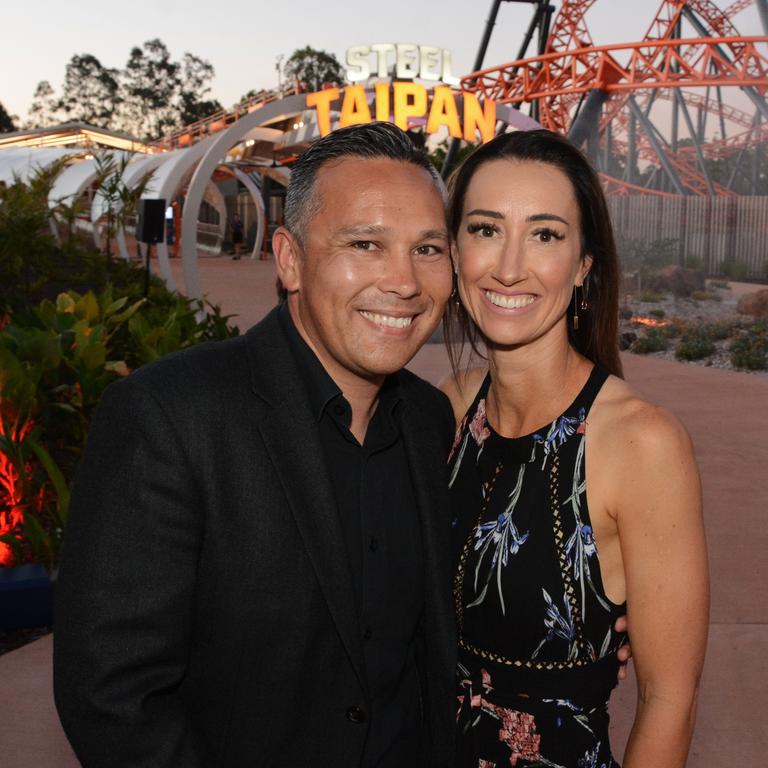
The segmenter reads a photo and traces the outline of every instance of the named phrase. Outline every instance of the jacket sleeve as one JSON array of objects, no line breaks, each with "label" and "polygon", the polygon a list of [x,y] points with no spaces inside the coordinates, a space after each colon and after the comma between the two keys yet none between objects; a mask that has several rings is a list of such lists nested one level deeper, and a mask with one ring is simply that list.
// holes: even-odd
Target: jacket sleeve
[{"label": "jacket sleeve", "polygon": [[95,417],[74,486],[55,598],[54,683],[56,705],[68,738],[84,768],[124,766],[157,768],[202,765],[180,692],[189,653],[196,568],[203,532],[201,500],[183,441],[159,399],[132,376],[107,388]]}]

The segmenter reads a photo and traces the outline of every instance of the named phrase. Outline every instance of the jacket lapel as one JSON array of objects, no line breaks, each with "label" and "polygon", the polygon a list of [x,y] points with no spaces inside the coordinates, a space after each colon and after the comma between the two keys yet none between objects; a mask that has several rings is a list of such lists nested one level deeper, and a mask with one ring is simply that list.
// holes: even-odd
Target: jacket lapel
[{"label": "jacket lapel", "polygon": [[363,687],[367,692],[367,685],[363,671],[363,654],[350,569],[332,487],[325,464],[319,431],[295,362],[274,312],[248,333],[248,346],[254,392],[270,406],[258,424],[258,428],[283,489],[338,632]]}]

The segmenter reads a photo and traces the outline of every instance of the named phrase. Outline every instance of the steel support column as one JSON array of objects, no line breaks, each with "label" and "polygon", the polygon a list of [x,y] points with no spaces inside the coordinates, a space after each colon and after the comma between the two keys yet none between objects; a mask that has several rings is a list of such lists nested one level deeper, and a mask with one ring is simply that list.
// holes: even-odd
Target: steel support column
[{"label": "steel support column", "polygon": [[687,194],[675,170],[672,166],[657,136],[653,126],[646,117],[633,96],[630,96],[627,101],[631,113],[643,129],[659,159],[661,164],[672,184],[676,192],[681,195]]},{"label": "steel support column", "polygon": [[674,89],[674,98],[677,100],[691,138],[700,168],[706,184],[708,195],[716,195],[707,167],[698,134],[694,127],[694,125],[679,89]]}]

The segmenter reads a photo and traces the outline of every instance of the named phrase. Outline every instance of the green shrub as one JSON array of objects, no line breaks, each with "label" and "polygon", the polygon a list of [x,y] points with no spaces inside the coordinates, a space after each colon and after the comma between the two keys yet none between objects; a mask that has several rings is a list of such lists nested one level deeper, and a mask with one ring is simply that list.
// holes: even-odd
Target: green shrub
[{"label": "green shrub", "polygon": [[707,291],[693,291],[691,294],[691,298],[695,301],[702,301],[711,300],[720,301],[721,297],[713,292]]},{"label": "green shrub", "polygon": [[633,352],[640,354],[648,354],[661,351],[668,349],[669,343],[667,336],[663,333],[661,329],[649,328],[646,333],[635,342],[631,348]]},{"label": "green shrub", "polygon": [[656,319],[664,319],[666,315],[665,310],[658,308],[655,308],[648,310],[648,315]]},{"label": "green shrub", "polygon": [[724,290],[729,289],[729,284],[728,280],[712,279],[708,281],[709,288],[714,288],[720,290]]},{"label": "green shrub", "polygon": [[701,257],[695,256],[687,256],[684,261],[685,268],[690,269],[698,270],[700,271],[704,269],[704,261]]},{"label": "green shrub", "polygon": [[716,349],[714,342],[709,333],[707,327],[689,327],[683,332],[674,355],[681,360],[698,360],[707,357],[714,353]]},{"label": "green shrub", "polygon": [[733,340],[730,346],[732,364],[737,367],[752,370],[765,370],[768,366],[768,320],[761,320],[740,331],[739,335]]},{"label": "green shrub", "polygon": [[663,334],[666,338],[671,339],[678,338],[683,332],[687,326],[683,321],[676,320],[672,320],[665,326],[659,329],[659,332]]},{"label": "green shrub", "polygon": [[647,303],[654,303],[662,301],[664,297],[664,295],[658,292],[650,290],[644,290],[639,293],[637,298],[640,302]]},{"label": "green shrub", "polygon": [[[149,300],[117,295],[110,286],[98,295],[90,291],[80,295],[72,291],[59,294],[55,302],[45,299],[31,310],[11,316],[11,320],[0,332],[0,460],[12,482],[0,485],[0,563],[41,562],[54,569],[65,526],[71,478],[86,439],[92,416],[106,386],[139,366],[169,352],[207,340],[225,338],[239,333],[215,307],[205,307],[158,287]],[[24,514],[12,516],[11,511],[21,509]]]},{"label": "green shrub", "polygon": [[734,332],[734,326],[732,323],[724,322],[715,322],[713,323],[708,323],[700,327],[702,332],[712,341],[720,341],[730,338]]},{"label": "green shrub", "polygon": [[720,267],[720,273],[732,280],[738,281],[742,281],[746,279],[749,271],[747,265],[729,256],[722,261]]}]

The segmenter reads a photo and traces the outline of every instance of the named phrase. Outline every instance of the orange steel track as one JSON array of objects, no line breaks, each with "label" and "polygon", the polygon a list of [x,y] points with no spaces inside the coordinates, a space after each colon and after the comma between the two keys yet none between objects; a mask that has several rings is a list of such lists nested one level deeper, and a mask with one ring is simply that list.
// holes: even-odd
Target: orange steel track
[{"label": "orange steel track", "polygon": [[[582,94],[594,89],[603,90],[609,93],[639,89],[678,88],[689,86],[753,86],[764,92],[768,85],[768,58],[757,49],[756,43],[768,43],[768,36],[739,37],[740,51],[738,58],[731,60],[723,54],[723,46],[732,44],[734,39],[720,37],[679,40],[647,41],[586,48],[550,53],[473,73],[461,79],[462,89],[502,103],[515,104],[565,95]],[[621,65],[614,56],[622,51],[629,54],[629,63]],[[559,115],[558,126],[566,127],[569,115]]]},{"label": "orange steel track", "polygon": [[[768,37],[740,37],[730,18],[752,4],[753,0],[738,0],[723,10],[710,0],[663,0],[641,42],[595,46],[584,17],[597,0],[564,0],[550,33],[545,54],[472,73],[462,79],[462,88],[502,103],[519,104],[536,101],[541,125],[566,135],[586,93],[597,90],[608,94],[600,121],[601,135],[611,125],[611,143],[619,150],[628,146],[620,140],[628,125],[627,99],[637,91],[640,103],[649,107],[652,90],[661,98],[670,98],[676,90],[687,105],[751,130],[704,147],[705,157],[722,156],[764,137],[764,130],[753,128],[753,117],[736,108],[682,89],[687,88],[736,86],[752,88],[754,93],[764,94],[768,88],[768,58],[756,45],[768,42]],[[678,175],[682,186],[694,194],[707,194],[709,190],[690,148],[677,152],[665,151],[666,159]],[[606,188],[615,194],[644,191],[649,194],[666,194],[616,180],[604,177]],[[643,133],[637,135],[636,153],[638,157],[653,162],[659,157]],[[701,37],[679,39],[684,20],[700,32]],[[734,194],[721,185],[710,182],[716,194]]]}]

